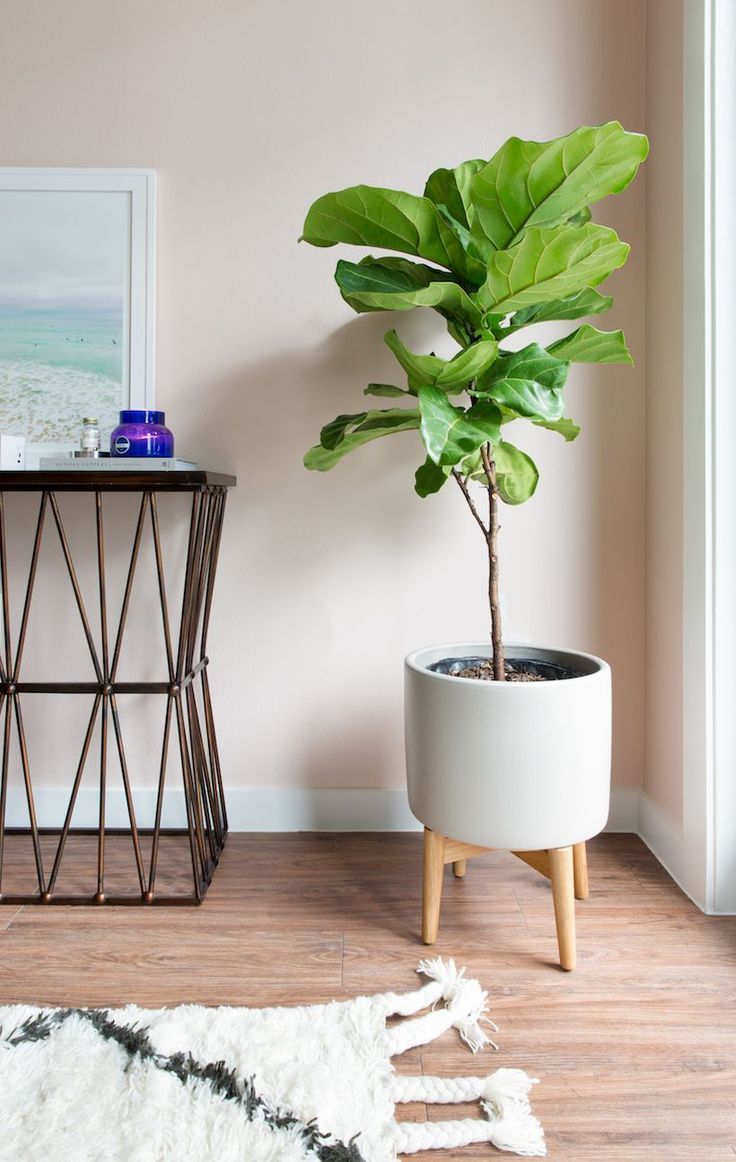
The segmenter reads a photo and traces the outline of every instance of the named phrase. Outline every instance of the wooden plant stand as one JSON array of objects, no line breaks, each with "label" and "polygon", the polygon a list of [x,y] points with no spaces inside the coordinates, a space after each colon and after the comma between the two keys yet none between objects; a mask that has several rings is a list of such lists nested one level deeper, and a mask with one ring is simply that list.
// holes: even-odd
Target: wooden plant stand
[{"label": "wooden plant stand", "polygon": [[[537,851],[515,851],[511,853],[551,881],[560,963],[562,969],[570,972],[576,965],[575,899],[586,899],[588,895],[588,882],[586,844],[582,842],[573,846]],[[435,943],[438,933],[444,866],[452,862],[454,876],[464,878],[468,858],[482,854],[492,849],[457,841],[425,827],[424,832],[424,862],[422,936],[424,943],[430,945]]]}]

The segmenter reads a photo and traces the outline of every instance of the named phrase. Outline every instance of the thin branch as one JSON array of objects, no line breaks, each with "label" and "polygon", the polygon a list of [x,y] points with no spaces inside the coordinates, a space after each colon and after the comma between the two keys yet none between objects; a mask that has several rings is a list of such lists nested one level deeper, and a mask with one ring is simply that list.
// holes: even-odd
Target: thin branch
[{"label": "thin branch", "polygon": [[480,516],[464,479],[457,469],[453,468],[452,473],[462,492],[470,509],[484,536],[487,539],[489,532]]},{"label": "thin branch", "polygon": [[505,681],[505,668],[499,592],[499,572],[497,550],[497,544],[499,527],[498,520],[498,489],[495,464],[491,458],[488,444],[481,446],[481,455],[488,483],[489,507],[489,526],[487,540],[489,567],[489,600],[491,619],[491,635],[492,641],[494,678],[498,681]]}]

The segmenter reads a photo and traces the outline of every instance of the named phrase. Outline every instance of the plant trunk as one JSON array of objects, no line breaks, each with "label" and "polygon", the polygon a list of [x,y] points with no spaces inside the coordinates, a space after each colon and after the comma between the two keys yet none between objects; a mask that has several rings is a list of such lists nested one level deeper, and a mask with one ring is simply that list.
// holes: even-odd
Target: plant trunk
[{"label": "plant trunk", "polygon": [[505,681],[505,660],[503,643],[502,624],[499,594],[499,569],[497,548],[499,527],[498,518],[498,491],[495,464],[491,457],[490,446],[486,445],[482,451],[483,461],[488,481],[489,507],[489,524],[487,536],[487,542],[489,569],[488,575],[489,579],[488,587],[494,679],[498,681]]},{"label": "plant trunk", "polygon": [[467,482],[456,468],[452,473],[476,522],[481,530],[486,544],[489,564],[488,587],[491,627],[492,660],[494,679],[498,681],[505,681],[505,666],[499,594],[499,572],[497,546],[499,528],[498,519],[498,490],[495,464],[491,457],[492,450],[490,445],[485,445],[480,449],[486,476],[489,501],[489,520],[487,528],[470,494]]}]

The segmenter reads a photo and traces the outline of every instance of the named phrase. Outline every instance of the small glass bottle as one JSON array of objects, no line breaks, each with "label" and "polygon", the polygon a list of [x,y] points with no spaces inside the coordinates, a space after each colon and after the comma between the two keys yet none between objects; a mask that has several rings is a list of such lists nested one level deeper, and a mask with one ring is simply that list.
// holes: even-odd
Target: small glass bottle
[{"label": "small glass bottle", "polygon": [[80,446],[81,452],[87,456],[95,456],[99,455],[100,447],[100,433],[99,422],[97,418],[87,417],[83,417],[82,424]]}]

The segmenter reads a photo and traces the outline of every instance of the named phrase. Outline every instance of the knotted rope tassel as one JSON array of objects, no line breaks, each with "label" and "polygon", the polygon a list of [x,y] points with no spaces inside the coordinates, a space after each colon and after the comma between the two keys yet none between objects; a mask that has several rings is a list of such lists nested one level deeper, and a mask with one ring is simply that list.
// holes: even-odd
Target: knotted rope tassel
[{"label": "knotted rope tassel", "polygon": [[[542,1127],[531,1111],[528,1094],[535,1081],[518,1069],[502,1069],[485,1078],[392,1077],[392,1096],[396,1103],[416,1101],[447,1104],[479,1100],[485,1117],[451,1121],[395,1124],[396,1149],[401,1155],[437,1148],[459,1148],[473,1143],[490,1142],[499,1149],[528,1157],[547,1156]],[[433,959],[420,962],[418,972],[429,978],[429,982],[411,994],[385,994],[382,999],[385,1016],[409,1016],[442,1000],[446,1003],[426,1015],[402,1022],[387,1031],[391,1057],[433,1040],[450,1027],[455,1027],[466,1044],[475,1052],[488,1043],[497,1048],[481,1027],[481,1021],[497,1029],[486,1016],[487,994],[476,980],[468,980],[452,960]]]},{"label": "knotted rope tassel", "polygon": [[465,1102],[479,1098],[486,1119],[465,1119],[453,1121],[396,1124],[397,1152],[407,1154],[429,1149],[458,1148],[474,1143],[488,1141],[499,1149],[528,1157],[546,1156],[543,1130],[537,1118],[532,1114],[528,1098],[529,1089],[537,1082],[522,1071],[514,1069],[501,1069],[484,1079],[479,1078],[393,1077],[394,1098],[397,1102],[420,1101],[444,1103]]},{"label": "knotted rope tassel", "polygon": [[388,1032],[391,1056],[398,1055],[410,1048],[429,1043],[450,1027],[455,1027],[466,1044],[476,1053],[488,1043],[497,1048],[480,1026],[483,1021],[496,1031],[496,1026],[484,1015],[487,1008],[487,994],[476,980],[464,978],[464,969],[457,969],[453,960],[445,961],[439,958],[420,962],[418,972],[432,978],[432,982],[414,993],[401,997],[396,994],[386,994],[387,1014],[407,1015],[444,999],[446,1008],[435,1010],[423,1017],[396,1026]]}]

